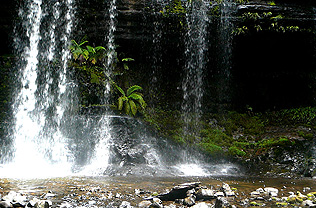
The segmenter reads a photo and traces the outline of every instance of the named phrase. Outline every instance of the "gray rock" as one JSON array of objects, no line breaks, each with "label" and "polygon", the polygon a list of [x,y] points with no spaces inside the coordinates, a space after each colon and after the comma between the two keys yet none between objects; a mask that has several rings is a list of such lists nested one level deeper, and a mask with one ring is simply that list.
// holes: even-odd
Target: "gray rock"
[{"label": "gray rock", "polygon": [[195,198],[192,194],[192,196],[186,197],[184,200],[183,204],[187,206],[193,206],[195,203]]},{"label": "gray rock", "polygon": [[201,203],[198,203],[192,206],[191,208],[211,208],[212,206],[213,205],[203,202],[199,202]]},{"label": "gray rock", "polygon": [[302,202],[302,206],[309,207],[316,207],[316,203],[315,205],[311,200],[306,200]]},{"label": "gray rock", "polygon": [[41,208],[49,208],[52,204],[52,202],[48,200],[42,200],[38,202],[37,205],[37,206],[34,207]]},{"label": "gray rock", "polygon": [[224,192],[216,192],[215,195],[217,197],[224,197],[225,196]]},{"label": "gray rock", "polygon": [[200,182],[193,182],[191,183],[187,183],[181,184],[177,186],[174,187],[170,192],[163,194],[158,195],[157,197],[162,200],[165,201],[173,201],[176,199],[183,199],[187,197],[187,194],[188,190],[194,189],[198,187],[200,184]]},{"label": "gray rock", "polygon": [[73,207],[70,203],[66,202],[64,202],[58,207],[63,208],[72,208]]},{"label": "gray rock", "polygon": [[119,207],[120,208],[133,208],[129,202],[125,201],[123,201]]},{"label": "gray rock", "polygon": [[197,200],[207,200],[214,199],[216,198],[215,193],[215,191],[210,189],[199,189],[196,193]]},{"label": "gray rock", "polygon": [[149,208],[149,207],[152,203],[149,201],[141,201],[138,205],[139,208]]},{"label": "gray rock", "polygon": [[8,201],[1,201],[0,204],[0,208],[13,208],[13,205]]},{"label": "gray rock", "polygon": [[230,203],[228,202],[226,198],[222,197],[218,197],[216,200],[215,204],[215,208],[226,208],[230,207]]},{"label": "gray rock", "polygon": [[178,207],[174,204],[169,204],[171,205],[164,206],[164,208],[176,208]]},{"label": "gray rock", "polygon": [[264,187],[264,191],[270,194],[271,195],[273,193],[277,195],[278,193],[278,189],[270,187],[266,187],[265,189]]}]

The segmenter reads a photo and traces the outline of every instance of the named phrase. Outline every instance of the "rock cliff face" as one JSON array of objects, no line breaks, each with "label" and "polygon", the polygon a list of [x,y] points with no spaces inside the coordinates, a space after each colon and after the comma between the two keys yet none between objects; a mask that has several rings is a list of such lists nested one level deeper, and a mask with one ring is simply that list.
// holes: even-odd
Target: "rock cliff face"
[{"label": "rock cliff face", "polygon": [[[276,0],[274,6],[265,1],[256,0],[245,4],[237,5],[231,15],[233,29],[246,27],[248,30],[232,37],[230,75],[229,80],[221,75],[221,59],[218,54],[220,47],[219,31],[220,16],[212,14],[213,7],[209,10],[210,18],[208,27],[209,35],[207,42],[208,47],[206,68],[204,74],[206,99],[203,106],[208,109],[220,109],[224,106],[239,108],[249,105],[259,110],[300,106],[313,104],[316,92],[314,80],[315,70],[315,25],[316,13],[314,8],[315,2],[311,0],[302,2],[297,0]],[[170,1],[118,0],[116,4],[117,10],[115,42],[118,46],[117,50],[120,57],[133,57],[136,61],[131,63],[130,84],[140,84],[147,90],[146,92],[164,94],[164,100],[176,108],[180,107],[182,97],[181,84],[184,65],[184,38],[185,28],[179,27],[179,18],[176,14],[166,18],[159,12]],[[76,27],[73,38],[77,40],[86,35],[91,45],[106,45],[106,38],[109,21],[109,1],[99,0],[76,0]],[[19,19],[17,17],[18,5],[22,2],[17,0],[5,0],[0,9],[0,36],[1,40],[0,55],[12,53],[13,29],[14,22]],[[248,13],[257,13],[262,16],[256,20],[242,16]],[[273,14],[268,18],[263,18],[262,15],[269,12]],[[217,90],[224,85],[229,87],[224,90]],[[281,28],[292,27],[285,32]],[[283,18],[271,19],[278,16]],[[262,31],[257,28],[262,27]],[[254,29],[255,25],[258,30]]]}]

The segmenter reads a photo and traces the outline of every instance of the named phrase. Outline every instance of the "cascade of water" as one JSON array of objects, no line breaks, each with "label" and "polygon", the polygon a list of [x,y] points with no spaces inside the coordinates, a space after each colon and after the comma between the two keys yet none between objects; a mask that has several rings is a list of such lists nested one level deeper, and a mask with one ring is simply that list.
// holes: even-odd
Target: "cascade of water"
[{"label": "cascade of water", "polygon": [[217,88],[219,97],[219,103],[229,103],[230,78],[231,76],[230,72],[232,55],[232,46],[233,36],[232,34],[234,26],[232,20],[232,14],[235,8],[231,0],[223,0],[220,6],[221,10],[220,14],[219,33],[218,31],[219,43],[218,45],[219,49],[219,67],[218,65],[219,71],[219,87]]},{"label": "cascade of water", "polygon": [[[103,115],[99,121],[100,128],[97,133],[98,135],[98,140],[95,147],[93,156],[92,157],[90,163],[81,173],[91,175],[97,175],[104,174],[104,172],[107,168],[109,164],[110,153],[110,149],[112,141],[111,116],[108,115],[110,109],[107,109],[107,112]],[[113,64],[116,57],[115,37],[114,34],[116,30],[116,18],[117,14],[116,5],[116,0],[111,0],[108,11],[108,23],[109,21],[108,29],[108,33],[106,37],[107,43],[107,59],[105,65],[104,73],[108,76],[111,77],[113,69]],[[104,102],[107,107],[110,102],[110,89],[111,87],[110,82],[107,82],[106,87],[104,93]]]},{"label": "cascade of water", "polygon": [[[162,59],[162,48],[161,44],[162,36],[162,27],[161,18],[155,13],[153,17],[153,22],[152,27],[153,25],[152,32],[152,46],[153,44],[150,60],[151,58],[151,64],[152,70],[150,83],[149,88],[150,86],[149,93],[150,97],[149,100],[153,108],[158,97],[157,95],[159,87],[159,82],[158,80],[160,75],[159,72],[161,71]],[[158,0],[151,0],[151,5],[155,6],[160,4],[162,3]]]},{"label": "cascade of water", "polygon": [[185,72],[184,78],[182,84],[182,88],[184,93],[182,106],[183,118],[185,124],[184,129],[184,135],[196,135],[199,130],[199,120],[202,113],[203,83],[203,71],[206,64],[207,60],[205,56],[207,48],[207,25],[208,21],[207,12],[207,3],[202,0],[188,2],[187,10],[189,11],[186,17],[188,31],[187,29],[186,40],[185,57],[186,59]]},{"label": "cascade of water", "polygon": [[[67,139],[62,136],[63,119],[65,113],[66,105],[73,101],[69,101],[66,91],[67,85],[67,62],[69,57],[68,46],[73,24],[74,9],[72,0],[68,0],[63,3],[55,2],[44,2],[41,0],[27,0],[20,9],[19,15],[23,21],[22,26],[29,41],[23,41],[23,39],[16,38],[16,42],[17,50],[22,47],[21,60],[19,64],[21,77],[20,78],[21,87],[16,95],[13,108],[15,121],[12,156],[1,172],[1,174],[12,176],[21,176],[19,169],[24,169],[23,177],[48,176],[58,174],[69,174],[71,170],[72,155],[70,153],[67,144]],[[66,25],[63,27],[59,27],[57,31],[57,25]],[[17,36],[24,36],[24,34],[17,34]],[[55,45],[62,45],[60,48]]]}]

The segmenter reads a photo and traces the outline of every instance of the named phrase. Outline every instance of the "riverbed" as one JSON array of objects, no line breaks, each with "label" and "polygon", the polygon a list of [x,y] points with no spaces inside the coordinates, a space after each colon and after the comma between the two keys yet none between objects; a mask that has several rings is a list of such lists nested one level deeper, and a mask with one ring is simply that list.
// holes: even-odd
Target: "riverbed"
[{"label": "riverbed", "polygon": [[[244,207],[242,204],[251,197],[250,193],[260,188],[272,187],[279,189],[278,198],[289,196],[290,192],[306,194],[311,192],[316,191],[316,180],[311,178],[302,178],[298,179],[284,178],[265,178],[241,176],[236,177],[232,176],[192,177],[144,177],[134,176],[116,177],[100,176],[96,177],[78,176],[68,176],[70,177],[33,179],[14,179],[4,178],[0,179],[0,193],[2,197],[6,195],[11,191],[19,192],[31,198],[46,199],[50,199],[52,203],[52,207],[60,207],[63,205],[70,207],[117,207],[121,205],[123,201],[129,202],[131,206],[137,206],[142,201],[147,198],[170,191],[176,185],[189,182],[200,182],[201,186],[212,189],[219,189],[226,182],[237,194],[229,201],[237,207]],[[264,207],[273,207],[274,201],[261,199]],[[164,206],[175,202],[163,202]],[[210,204],[215,202],[211,200]]]}]

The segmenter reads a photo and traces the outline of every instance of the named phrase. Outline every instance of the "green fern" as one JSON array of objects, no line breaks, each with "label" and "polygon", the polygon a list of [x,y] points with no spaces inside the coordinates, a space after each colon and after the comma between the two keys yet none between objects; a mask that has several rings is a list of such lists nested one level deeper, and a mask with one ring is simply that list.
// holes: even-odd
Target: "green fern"
[{"label": "green fern", "polygon": [[118,99],[117,109],[120,111],[124,110],[127,115],[134,116],[138,113],[136,112],[140,112],[145,109],[146,105],[146,103],[143,98],[142,94],[141,94],[137,91],[142,90],[142,87],[138,86],[139,85],[134,85],[127,89],[126,94],[124,91],[121,87],[119,87],[115,82],[111,82],[120,93],[121,95]]}]

